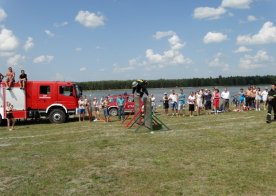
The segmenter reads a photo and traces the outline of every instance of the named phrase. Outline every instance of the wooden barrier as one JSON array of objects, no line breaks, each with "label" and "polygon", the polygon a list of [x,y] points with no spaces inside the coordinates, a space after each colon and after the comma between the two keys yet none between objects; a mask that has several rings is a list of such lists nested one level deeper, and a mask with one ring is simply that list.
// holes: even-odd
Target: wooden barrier
[{"label": "wooden barrier", "polygon": [[141,98],[137,96],[137,97],[134,98],[135,106],[134,112],[135,111],[133,118],[127,123],[125,127],[127,128],[131,128],[136,124],[138,124],[136,131],[142,126],[144,126],[150,130],[153,131],[162,129],[163,127],[167,130],[169,130],[169,128],[153,113],[152,108],[151,100],[149,97],[145,97],[142,102]]}]

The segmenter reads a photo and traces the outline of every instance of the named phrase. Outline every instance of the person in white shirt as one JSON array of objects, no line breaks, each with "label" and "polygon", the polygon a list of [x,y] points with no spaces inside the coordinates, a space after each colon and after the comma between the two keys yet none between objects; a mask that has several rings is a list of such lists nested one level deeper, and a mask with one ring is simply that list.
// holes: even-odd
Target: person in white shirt
[{"label": "person in white shirt", "polygon": [[172,111],[172,115],[177,115],[178,111],[178,96],[173,89],[172,92],[169,96],[169,99],[171,103]]},{"label": "person in white shirt", "polygon": [[196,98],[194,92],[191,92],[188,98],[189,110],[189,114],[191,118],[193,115],[193,113],[195,109],[195,104]]},{"label": "person in white shirt", "polygon": [[262,98],[261,97],[261,92],[260,88],[257,88],[255,94],[255,109],[256,111],[260,111],[260,103]]},{"label": "person in white shirt", "polygon": [[202,90],[198,90],[195,94],[196,100],[196,108],[197,114],[199,117],[200,113],[200,112],[203,106],[203,94]]},{"label": "person in white shirt", "polygon": [[263,107],[265,111],[266,109],[268,95],[268,88],[266,87],[264,91],[261,92],[262,99],[261,102],[263,103]]},{"label": "person in white shirt", "polygon": [[229,111],[229,107],[230,93],[226,87],[223,92],[221,94],[222,101],[222,105],[224,112],[228,112]]},{"label": "person in white shirt", "polygon": [[79,105],[78,109],[79,117],[79,121],[84,121],[85,115],[85,108],[86,102],[85,102],[83,97],[79,97],[81,98],[78,100],[78,105]]},{"label": "person in white shirt", "polygon": [[152,111],[152,112],[156,112],[156,105],[155,101],[156,99],[154,95],[152,93],[150,99],[151,97]]}]

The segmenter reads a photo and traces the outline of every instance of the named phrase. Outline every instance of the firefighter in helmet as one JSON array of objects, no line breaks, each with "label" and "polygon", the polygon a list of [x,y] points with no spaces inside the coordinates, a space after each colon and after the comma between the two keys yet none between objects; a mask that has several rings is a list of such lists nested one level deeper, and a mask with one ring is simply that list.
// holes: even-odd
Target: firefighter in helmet
[{"label": "firefighter in helmet", "polygon": [[269,123],[271,122],[272,113],[272,109],[273,109],[274,115],[274,120],[276,120],[276,83],[272,85],[271,89],[268,93],[268,101],[267,99],[268,106],[268,110],[266,122]]},{"label": "firefighter in helmet", "polygon": [[132,94],[134,94],[136,90],[137,96],[140,96],[142,98],[144,94],[144,93],[148,96],[149,94],[147,88],[148,82],[145,80],[139,79],[141,80],[136,80],[132,82]]}]

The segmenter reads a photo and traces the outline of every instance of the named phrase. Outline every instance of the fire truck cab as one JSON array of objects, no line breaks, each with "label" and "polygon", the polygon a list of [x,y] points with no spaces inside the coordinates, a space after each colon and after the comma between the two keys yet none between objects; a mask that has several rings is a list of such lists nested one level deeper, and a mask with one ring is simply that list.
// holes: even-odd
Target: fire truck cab
[{"label": "fire truck cab", "polygon": [[7,90],[6,84],[3,82],[0,83],[0,112],[1,118],[6,119],[6,107],[8,102],[12,104],[13,108],[13,114],[16,119],[39,118],[45,118],[49,119],[53,123],[63,123],[70,117],[68,116],[76,114],[76,109],[78,106],[78,100],[82,93],[80,88],[75,84],[71,82],[47,81],[27,81],[25,89],[20,89],[19,83],[15,83],[11,88],[11,90]]}]

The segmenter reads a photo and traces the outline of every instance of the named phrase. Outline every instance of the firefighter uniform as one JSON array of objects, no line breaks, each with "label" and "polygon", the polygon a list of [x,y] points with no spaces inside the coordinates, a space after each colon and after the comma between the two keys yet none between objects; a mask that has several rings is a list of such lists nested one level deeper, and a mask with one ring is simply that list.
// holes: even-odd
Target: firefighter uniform
[{"label": "firefighter uniform", "polygon": [[134,94],[136,90],[137,96],[143,97],[144,92],[147,96],[149,95],[147,90],[147,86],[148,82],[145,80],[137,80],[133,82],[132,85],[132,94]]},{"label": "firefighter uniform", "polygon": [[274,120],[276,120],[276,113],[275,115],[276,111],[276,84],[275,84],[271,86],[273,87],[272,88],[268,93],[268,110],[266,122],[269,123],[271,122],[272,116],[272,110],[273,108],[274,116]]}]

